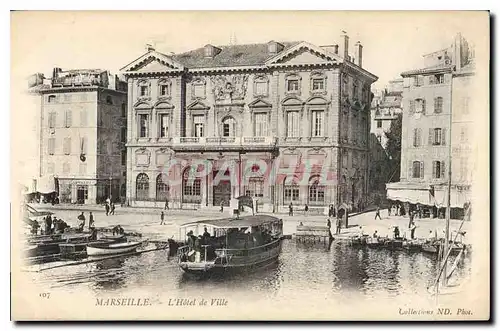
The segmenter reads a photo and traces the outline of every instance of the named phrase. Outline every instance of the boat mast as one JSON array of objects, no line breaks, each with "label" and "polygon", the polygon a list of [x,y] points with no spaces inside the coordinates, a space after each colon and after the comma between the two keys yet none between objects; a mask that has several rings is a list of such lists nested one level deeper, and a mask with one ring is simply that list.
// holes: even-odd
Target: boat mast
[{"label": "boat mast", "polygon": [[442,279],[442,283],[443,287],[447,286],[447,255],[449,247],[450,230],[451,196],[452,167],[452,130],[453,98],[453,71],[450,80],[450,98],[451,104],[450,109],[449,120],[448,153],[448,170],[447,193],[447,198],[445,231],[445,239],[443,249],[444,256],[443,263],[443,274],[445,275]]}]

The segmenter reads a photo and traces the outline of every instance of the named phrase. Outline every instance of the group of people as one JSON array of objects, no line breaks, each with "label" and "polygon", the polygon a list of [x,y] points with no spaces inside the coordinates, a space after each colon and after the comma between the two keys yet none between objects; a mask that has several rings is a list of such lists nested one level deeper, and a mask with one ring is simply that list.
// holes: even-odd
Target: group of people
[{"label": "group of people", "polygon": [[113,215],[114,215],[115,211],[115,206],[114,202],[112,202],[110,198],[107,198],[105,202],[105,206],[106,216]]},{"label": "group of people", "polygon": [[[81,214],[76,218],[80,221],[79,222],[77,230],[79,232],[83,232],[86,223],[86,219],[83,211]],[[91,232],[94,228],[95,230],[95,223],[94,216],[91,211],[89,214],[89,223],[88,227]]]},{"label": "group of people", "polygon": [[30,226],[31,224],[31,234],[36,235],[38,234],[38,229],[40,229],[41,234],[48,235],[58,233],[64,233],[65,229],[70,227],[66,222],[61,219],[56,217],[52,217],[51,215],[47,215],[44,219],[43,229],[37,220],[32,220]]}]

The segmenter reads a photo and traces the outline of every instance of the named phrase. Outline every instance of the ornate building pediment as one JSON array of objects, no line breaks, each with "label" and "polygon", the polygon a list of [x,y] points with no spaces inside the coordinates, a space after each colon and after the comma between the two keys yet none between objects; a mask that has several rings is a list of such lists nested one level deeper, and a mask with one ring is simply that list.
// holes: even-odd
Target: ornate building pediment
[{"label": "ornate building pediment", "polygon": [[296,97],[287,97],[282,101],[282,105],[285,106],[291,106],[300,107],[304,104],[303,101]]},{"label": "ornate building pediment", "polygon": [[180,71],[184,70],[184,66],[170,57],[164,54],[154,51],[149,51],[140,57],[124,67],[120,71],[130,74],[137,73],[143,73]]},{"label": "ornate building pediment", "polygon": [[155,103],[154,108],[159,109],[172,109],[175,107],[166,100],[160,99]]},{"label": "ornate building pediment", "polygon": [[266,63],[266,65],[300,64],[335,64],[342,63],[344,59],[333,53],[329,52],[322,48],[306,42],[301,42],[269,59]]},{"label": "ornate building pediment", "polygon": [[305,101],[307,105],[326,105],[330,102],[329,101],[322,97],[316,96],[314,96]]},{"label": "ornate building pediment", "polygon": [[249,109],[250,108],[271,108],[272,106],[273,105],[261,99],[257,99],[248,104]]},{"label": "ornate building pediment", "polygon": [[198,100],[195,101],[189,105],[187,107],[188,110],[208,110],[210,107],[206,105],[202,102]]},{"label": "ornate building pediment", "polygon": [[141,100],[140,100],[133,106],[136,111],[149,111],[153,108],[149,102]]},{"label": "ornate building pediment", "polygon": [[245,98],[247,90],[248,78],[248,74],[238,74],[240,75],[223,76],[219,76],[211,77],[212,89],[213,94],[216,101],[223,101],[242,100]]}]

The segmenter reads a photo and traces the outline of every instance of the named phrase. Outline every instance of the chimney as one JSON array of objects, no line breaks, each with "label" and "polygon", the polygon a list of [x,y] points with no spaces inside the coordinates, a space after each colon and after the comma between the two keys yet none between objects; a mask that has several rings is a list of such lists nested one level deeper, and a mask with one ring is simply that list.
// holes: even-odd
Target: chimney
[{"label": "chimney", "polygon": [[462,38],[460,33],[458,33],[455,38],[454,44],[454,48],[453,52],[455,68],[458,72],[461,69],[462,65]]},{"label": "chimney", "polygon": [[355,59],[357,60],[356,63],[359,67],[362,67],[362,50],[363,46],[361,45],[360,41],[356,41],[358,42],[355,45]]},{"label": "chimney", "polygon": [[336,44],[334,46],[333,44],[333,49],[334,53],[338,55],[339,46],[340,45]]},{"label": "chimney", "polygon": [[349,37],[347,36],[347,32],[343,31],[342,32],[341,38],[343,39],[343,58],[348,59],[349,57]]},{"label": "chimney", "polygon": [[57,79],[59,75],[60,72],[62,72],[62,69],[57,67],[53,68],[52,80],[53,79]]},{"label": "chimney", "polygon": [[147,52],[155,51],[155,47],[154,49],[153,45],[149,44],[146,44],[146,48]]}]

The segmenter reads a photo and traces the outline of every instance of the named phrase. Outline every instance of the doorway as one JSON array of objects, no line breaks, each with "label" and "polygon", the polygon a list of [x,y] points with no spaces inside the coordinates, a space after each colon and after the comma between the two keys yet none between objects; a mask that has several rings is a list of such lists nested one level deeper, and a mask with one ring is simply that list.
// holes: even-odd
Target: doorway
[{"label": "doorway", "polygon": [[[213,185],[213,205],[216,206],[220,206],[222,201],[224,201],[224,206],[228,206],[230,205],[231,193],[231,180],[227,180],[223,179],[225,180],[221,180],[215,185]],[[217,175],[218,171],[214,171],[213,174],[214,181]],[[226,170],[225,175],[226,177],[230,175],[230,174],[229,170]]]}]

